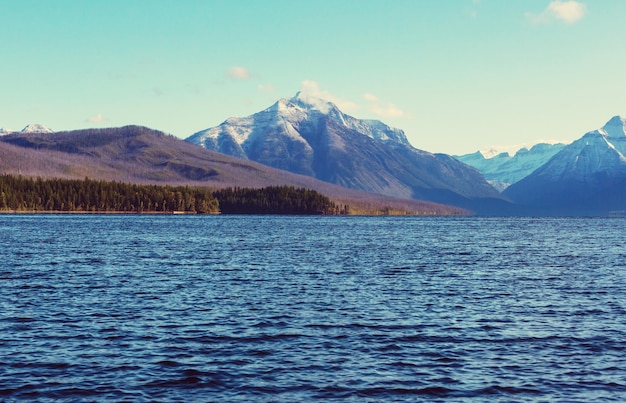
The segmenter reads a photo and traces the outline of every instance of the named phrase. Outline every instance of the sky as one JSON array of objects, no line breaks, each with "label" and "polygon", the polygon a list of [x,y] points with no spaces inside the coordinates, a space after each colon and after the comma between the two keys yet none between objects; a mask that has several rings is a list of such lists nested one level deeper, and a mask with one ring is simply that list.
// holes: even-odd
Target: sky
[{"label": "sky", "polygon": [[626,23],[626,0],[165,0],[0,0],[0,127],[18,130],[31,123],[39,123],[56,131],[135,124],[151,127],[182,138],[219,124],[230,117],[244,117],[263,110],[281,98],[291,98],[299,91],[334,102],[347,114],[364,119],[377,119],[403,130],[413,146],[432,152],[463,154],[495,147],[506,151],[543,141],[560,141],[568,143],[601,126],[614,115],[626,116]]}]

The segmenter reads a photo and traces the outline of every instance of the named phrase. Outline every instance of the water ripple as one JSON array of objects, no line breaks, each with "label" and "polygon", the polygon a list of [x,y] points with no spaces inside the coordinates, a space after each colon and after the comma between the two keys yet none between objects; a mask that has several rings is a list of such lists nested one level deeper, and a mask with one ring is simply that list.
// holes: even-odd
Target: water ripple
[{"label": "water ripple", "polygon": [[626,266],[623,249],[624,220],[590,219],[542,219],[333,217],[0,216],[0,244],[4,258],[0,272],[4,292],[0,305],[0,400],[73,401],[306,401],[316,399],[340,399],[350,401],[486,401],[519,402],[539,401],[597,402],[626,400]]}]

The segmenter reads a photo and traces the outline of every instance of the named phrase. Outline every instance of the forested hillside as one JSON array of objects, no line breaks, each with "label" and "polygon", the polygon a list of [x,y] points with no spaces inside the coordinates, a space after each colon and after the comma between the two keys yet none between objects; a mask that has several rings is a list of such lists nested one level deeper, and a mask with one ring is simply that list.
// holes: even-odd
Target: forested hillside
[{"label": "forested hillside", "polygon": [[244,188],[230,188],[218,190],[213,192],[207,188],[176,186],[140,185],[106,181],[28,178],[8,175],[0,175],[0,211],[44,212],[75,212],[168,213],[181,212],[197,214],[221,213],[226,214],[338,214],[347,212],[347,205],[341,209],[327,197],[315,191],[291,186],[274,186],[260,189]]},{"label": "forested hillside", "polygon": [[200,188],[129,184],[117,182],[85,180],[27,178],[18,176],[2,175],[0,179],[0,210],[29,211],[90,212],[161,212],[216,213],[220,210],[218,202],[209,190]]},{"label": "forested hillside", "polygon": [[339,207],[324,195],[312,190],[287,186],[273,186],[261,189],[239,188],[230,188],[218,190],[212,194],[219,200],[220,211],[225,214],[347,214],[349,209],[347,206]]}]

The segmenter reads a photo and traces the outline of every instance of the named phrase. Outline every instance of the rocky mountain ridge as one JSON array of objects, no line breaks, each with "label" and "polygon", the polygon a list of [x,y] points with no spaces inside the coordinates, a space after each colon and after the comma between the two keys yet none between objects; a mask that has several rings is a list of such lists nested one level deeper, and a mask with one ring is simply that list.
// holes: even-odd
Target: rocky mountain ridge
[{"label": "rocky mountain ridge", "polygon": [[197,132],[189,137],[187,141],[215,151],[296,173],[309,176],[345,187],[396,197],[417,199],[449,204],[484,212],[507,204],[500,194],[484,180],[478,171],[444,154],[434,154],[412,147],[401,130],[392,128],[379,121],[357,119],[342,112],[332,103],[300,93],[290,99],[281,99],[265,110],[244,118],[229,118],[218,126]]},{"label": "rocky mountain ridge", "polygon": [[500,191],[502,191],[512,184],[517,182],[530,174],[548,161],[557,153],[565,147],[565,144],[557,143],[558,144],[539,143],[529,148],[523,148],[518,151],[512,156],[507,152],[499,153],[491,155],[486,155],[480,151],[470,154],[454,156],[459,160],[479,170],[483,175],[487,181]]},{"label": "rocky mountain ridge", "polygon": [[579,139],[566,146],[548,161],[529,175],[506,189],[503,194],[521,205],[555,214],[592,215],[604,215],[615,210],[626,210],[626,119],[615,115],[602,128],[586,133]]}]

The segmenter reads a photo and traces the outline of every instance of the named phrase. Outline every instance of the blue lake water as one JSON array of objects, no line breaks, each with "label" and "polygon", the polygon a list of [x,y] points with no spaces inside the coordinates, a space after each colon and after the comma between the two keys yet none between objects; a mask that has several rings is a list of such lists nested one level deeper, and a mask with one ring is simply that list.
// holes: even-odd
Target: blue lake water
[{"label": "blue lake water", "polygon": [[0,215],[0,285],[0,401],[300,401],[341,399],[348,401],[548,401],[585,402],[626,401],[626,219],[352,217]]}]

